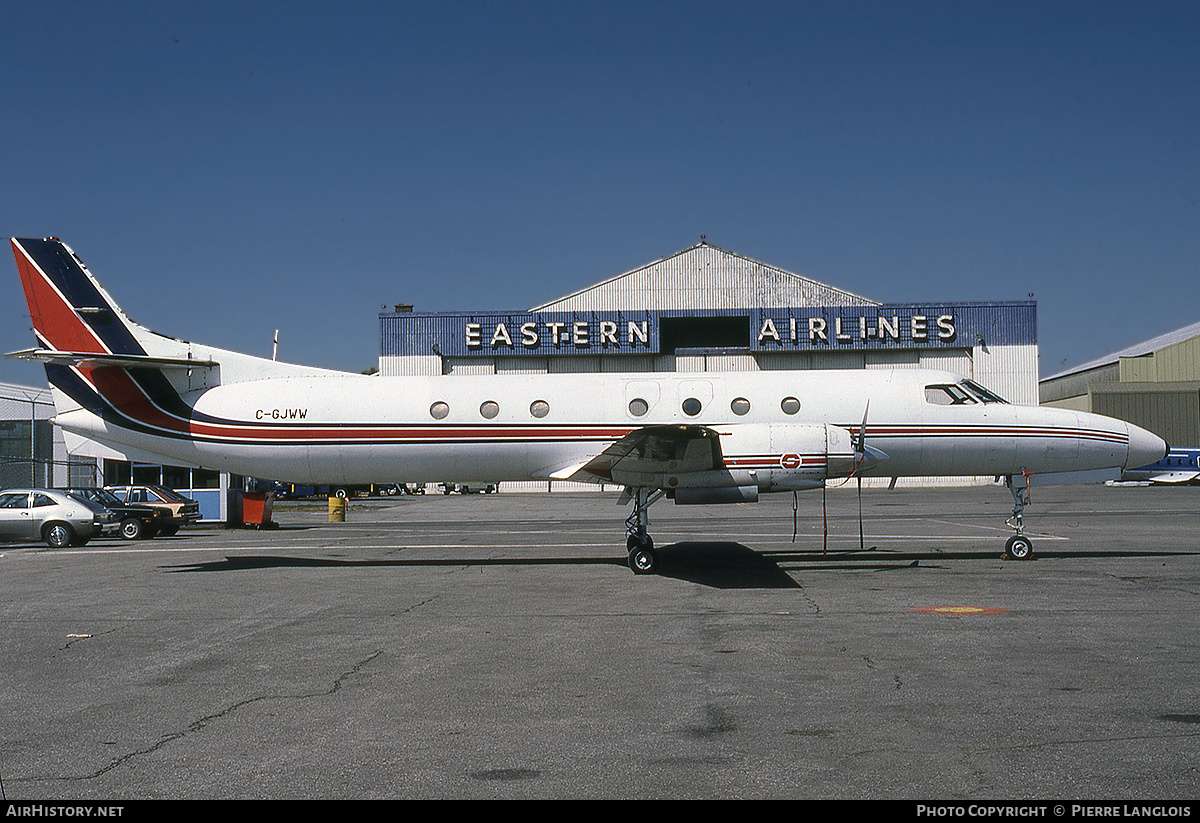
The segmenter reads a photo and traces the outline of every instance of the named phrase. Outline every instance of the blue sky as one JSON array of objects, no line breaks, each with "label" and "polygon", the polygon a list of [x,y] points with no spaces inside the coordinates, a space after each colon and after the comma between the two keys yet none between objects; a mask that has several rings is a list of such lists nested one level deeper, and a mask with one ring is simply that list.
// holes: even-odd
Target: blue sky
[{"label": "blue sky", "polygon": [[[412,302],[421,311],[528,308],[691,246],[703,235],[715,245],[883,302],[1036,299],[1043,376],[1200,320],[1200,6],[1194,2],[453,2],[45,2],[5,5],[0,38],[0,85],[4,108],[0,226],[6,236],[58,236],[73,247],[135,321],[173,336],[268,356],[278,328],[281,359],[357,372],[376,364],[380,307]],[[0,347],[11,352],[34,343],[14,264],[0,278]],[[0,361],[0,380],[43,385],[39,366]]]}]

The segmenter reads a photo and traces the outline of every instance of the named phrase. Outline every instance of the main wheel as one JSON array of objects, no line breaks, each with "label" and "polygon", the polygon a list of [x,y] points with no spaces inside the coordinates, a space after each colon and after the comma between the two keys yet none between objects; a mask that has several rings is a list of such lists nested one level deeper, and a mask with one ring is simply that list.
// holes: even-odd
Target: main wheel
[{"label": "main wheel", "polygon": [[650,573],[654,570],[656,559],[652,548],[646,547],[640,547],[630,551],[628,559],[629,565],[632,571],[637,574],[646,574]]},{"label": "main wheel", "polygon": [[1010,537],[1006,544],[1005,551],[1006,555],[1017,560],[1027,560],[1032,558],[1033,554],[1033,549],[1031,541],[1023,535],[1015,535]]}]

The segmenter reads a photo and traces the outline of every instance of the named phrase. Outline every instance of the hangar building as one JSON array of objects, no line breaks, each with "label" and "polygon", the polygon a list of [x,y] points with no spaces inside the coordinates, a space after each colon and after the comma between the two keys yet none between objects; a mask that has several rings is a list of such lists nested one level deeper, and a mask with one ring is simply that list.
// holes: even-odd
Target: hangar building
[{"label": "hangar building", "polygon": [[1040,403],[1044,405],[1099,413],[1131,422],[1153,432],[1176,446],[1192,447],[1200,444],[1200,322],[1135,345],[1041,380],[1039,385]]},{"label": "hangar building", "polygon": [[385,375],[487,373],[722,371],[915,368],[947,369],[979,381],[1014,403],[1037,404],[1036,307],[1034,301],[884,304],[701,242],[690,248],[526,311],[488,311],[421,314],[404,305],[380,315],[381,341],[380,372]]},{"label": "hangar building", "polygon": [[[952,371],[980,382],[1015,404],[1037,405],[1036,305],[1033,301],[884,304],[702,242],[694,246],[529,310],[419,313],[404,305],[380,314],[381,344],[379,372],[384,375],[587,372],[728,372],[770,370],[928,368]],[[509,490],[547,489],[544,484],[506,484]],[[554,483],[552,489],[575,485]]]}]

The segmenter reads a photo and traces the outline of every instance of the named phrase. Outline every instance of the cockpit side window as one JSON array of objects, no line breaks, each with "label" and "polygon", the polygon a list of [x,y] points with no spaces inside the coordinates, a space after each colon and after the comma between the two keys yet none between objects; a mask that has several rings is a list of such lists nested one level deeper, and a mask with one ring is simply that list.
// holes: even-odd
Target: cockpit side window
[{"label": "cockpit side window", "polygon": [[978,402],[961,387],[955,384],[939,384],[925,386],[925,400],[932,405],[960,405],[973,404]]}]

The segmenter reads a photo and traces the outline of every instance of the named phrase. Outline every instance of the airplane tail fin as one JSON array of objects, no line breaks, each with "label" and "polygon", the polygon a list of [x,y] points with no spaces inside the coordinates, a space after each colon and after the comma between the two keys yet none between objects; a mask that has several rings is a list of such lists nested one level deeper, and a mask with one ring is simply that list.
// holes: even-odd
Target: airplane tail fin
[{"label": "airplane tail fin", "polygon": [[168,440],[192,439],[196,397],[215,387],[257,379],[331,375],[343,373],[289,364],[167,337],[133,322],[117,305],[70,248],[55,238],[10,239],[39,347],[8,355],[44,363],[57,413],[55,422],[66,431],[109,446],[124,453],[156,454],[155,447]]},{"label": "airplane tail fin", "polygon": [[11,243],[39,347],[9,355],[44,362],[59,415],[79,407],[108,419],[117,403],[177,401],[181,393],[203,386],[215,378],[216,362],[206,357],[196,357],[190,344],[149,331],[126,316],[69,247],[55,238],[33,239],[12,238]]},{"label": "airplane tail fin", "polygon": [[175,378],[182,371],[190,376],[187,384],[178,386],[181,392],[206,388],[218,384],[270,377],[307,376],[343,374],[325,369],[301,366],[176,339],[150,330],[130,320],[70,248],[56,238],[32,239],[10,239],[39,347],[9,355],[59,365],[89,368],[114,367],[162,371]]},{"label": "airplane tail fin", "polygon": [[31,356],[39,351],[48,362],[51,354],[57,355],[56,361],[64,361],[74,354],[79,359],[86,355],[106,361],[105,365],[143,363],[157,359],[186,359],[187,344],[148,331],[130,320],[103,289],[71,249],[55,238],[35,239],[12,239],[11,243],[40,349],[20,353]]}]

